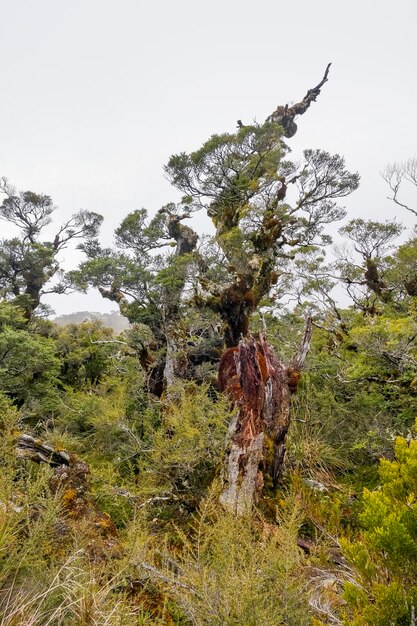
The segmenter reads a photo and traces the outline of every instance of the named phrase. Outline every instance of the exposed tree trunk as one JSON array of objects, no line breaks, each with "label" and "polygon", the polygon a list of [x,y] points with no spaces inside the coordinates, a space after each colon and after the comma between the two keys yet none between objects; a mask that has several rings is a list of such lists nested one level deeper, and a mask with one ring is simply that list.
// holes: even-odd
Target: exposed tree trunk
[{"label": "exposed tree trunk", "polygon": [[218,309],[221,317],[224,323],[224,334],[225,344],[228,349],[237,346],[241,338],[248,336],[249,326],[249,320],[255,304],[254,299],[253,288],[255,280],[251,273],[248,273],[235,280],[233,284],[223,290],[220,296],[220,303]]},{"label": "exposed tree trunk", "polygon": [[290,409],[291,395],[296,389],[300,376],[300,372],[308,352],[312,329],[312,321],[309,317],[300,348],[296,356],[288,366],[279,361],[263,336],[242,338],[238,346],[227,349],[221,360],[219,370],[219,386],[229,394],[234,405],[234,417],[229,428],[226,459],[223,475],[223,485],[220,500],[225,507],[232,512],[239,515],[249,512],[261,493],[267,474],[271,483],[276,484],[281,474],[285,452],[285,441],[290,422]]},{"label": "exposed tree trunk", "polygon": [[178,334],[173,326],[168,325],[166,332],[166,343],[165,364],[163,372],[164,387],[165,391],[169,391],[176,379],[184,379],[187,370],[188,362],[183,338],[178,336]]},{"label": "exposed tree trunk", "polygon": [[417,296],[417,274],[410,279],[404,281],[404,286],[408,295],[413,296]]}]

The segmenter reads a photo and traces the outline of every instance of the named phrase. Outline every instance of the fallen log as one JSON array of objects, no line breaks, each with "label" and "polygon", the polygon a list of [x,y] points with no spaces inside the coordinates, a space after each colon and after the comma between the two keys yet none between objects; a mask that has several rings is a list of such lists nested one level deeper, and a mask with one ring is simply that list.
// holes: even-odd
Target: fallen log
[{"label": "fallen log", "polygon": [[52,445],[35,438],[28,434],[23,434],[18,437],[16,445],[16,452],[18,457],[32,460],[37,463],[45,462],[53,467],[64,465],[69,466],[72,457],[64,450],[55,449]]},{"label": "fallen log", "polygon": [[16,457],[39,463],[45,463],[51,466],[54,470],[49,482],[49,488],[60,500],[62,504],[62,514],[57,521],[57,541],[65,536],[78,535],[81,531],[86,539],[86,549],[92,559],[105,559],[119,554],[120,549],[117,537],[116,527],[108,514],[97,507],[91,488],[90,474],[90,468],[88,463],[80,459],[74,454],[55,448],[50,444],[28,434],[20,434],[16,442]]}]

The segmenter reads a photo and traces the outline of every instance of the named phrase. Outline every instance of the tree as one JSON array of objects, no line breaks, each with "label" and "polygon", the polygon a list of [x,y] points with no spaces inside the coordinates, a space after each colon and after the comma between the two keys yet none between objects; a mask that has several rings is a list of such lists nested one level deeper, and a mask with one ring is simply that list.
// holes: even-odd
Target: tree
[{"label": "tree", "polygon": [[410,188],[417,188],[417,158],[413,157],[404,162],[388,164],[384,169],[382,173],[382,176],[389,186],[392,193],[391,199],[398,205],[417,216],[417,209],[404,202],[399,200],[400,191],[404,192],[404,187],[408,186]]},{"label": "tree", "polygon": [[26,318],[30,319],[33,313],[40,305],[42,296],[47,293],[63,293],[70,287],[64,279],[51,286],[51,279],[60,273],[58,255],[72,240],[88,241],[95,237],[102,220],[101,216],[95,213],[82,210],[75,214],[58,229],[51,241],[41,241],[44,230],[52,221],[52,215],[56,208],[49,196],[28,191],[18,192],[9,184],[6,178],[1,178],[0,183],[0,191],[5,197],[0,207],[0,218],[17,227],[19,231],[19,236],[2,240],[0,244],[0,296],[7,300],[12,300],[24,310]]},{"label": "tree", "polygon": [[12,398],[20,406],[25,402],[27,414],[36,413],[36,405],[44,399],[48,399],[48,405],[53,405],[57,398],[56,385],[58,384],[59,364],[56,354],[54,342],[50,337],[46,337],[29,327],[24,311],[11,303],[0,302],[0,391]]},{"label": "tree", "polygon": [[[196,152],[173,155],[164,169],[167,177],[184,195],[180,203],[162,208],[150,222],[144,209],[129,214],[115,232],[119,251],[102,250],[98,242],[83,247],[90,259],[71,275],[82,288],[97,286],[103,296],[119,303],[121,310],[131,321],[145,325],[139,357],[149,372],[149,388],[160,393],[171,386],[175,375],[188,378],[192,362],[219,361],[221,353],[215,321],[220,317],[226,350],[220,360],[219,387],[230,394],[237,409],[232,427],[223,501],[231,509],[240,512],[251,506],[262,485],[261,465],[267,467],[275,483],[281,471],[286,433],[288,429],[290,397],[297,385],[311,335],[311,325],[309,321],[298,353],[287,366],[280,363],[264,338],[251,336],[252,314],[277,297],[291,277],[293,260],[330,241],[324,227],[344,216],[345,212],[336,202],[358,187],[359,176],[346,170],[343,158],[320,150],[305,150],[303,164],[297,165],[286,159],[289,150],[282,137],[291,138],[297,129],[293,118],[306,112],[327,79],[328,67],[322,81],[307,93],[304,99],[291,107],[278,107],[263,124],[239,125],[237,132],[213,136]],[[211,239],[203,238],[200,242],[192,229],[182,222],[203,209],[214,223],[215,235]],[[286,194],[291,186],[295,191],[295,200],[289,204]],[[161,249],[172,244],[176,252],[162,253]],[[266,448],[273,449],[272,459],[266,459]]]},{"label": "tree", "polygon": [[[290,396],[296,388],[311,336],[311,321],[309,321],[297,355],[287,367],[277,359],[264,337],[252,337],[250,330],[251,317],[279,287],[279,281],[290,272],[289,262],[316,246],[328,243],[330,239],[324,232],[325,225],[344,217],[344,211],[337,204],[338,199],[351,193],[358,186],[359,176],[346,171],[343,158],[318,150],[305,150],[303,164],[298,166],[285,159],[289,149],[281,138],[293,136],[297,128],[293,121],[296,115],[304,113],[315,99],[327,78],[328,67],[324,77],[316,88],[309,90],[302,102],[292,107],[279,107],[263,124],[241,125],[236,133],[212,136],[197,152],[173,155],[164,169],[172,184],[185,194],[182,200],[192,213],[204,209],[211,218],[216,230],[215,242],[224,257],[228,276],[221,282],[205,275],[206,267],[202,263],[195,299],[197,306],[210,308],[222,319],[226,349],[219,366],[220,387],[229,393],[235,406],[235,418],[230,427],[230,438],[221,499],[225,506],[235,512],[241,513],[250,508],[262,489],[264,468],[276,483],[281,471],[289,422]],[[297,199],[291,205],[286,198],[288,189],[292,184],[298,190]]]},{"label": "tree", "polygon": [[[336,270],[349,295],[355,304],[365,312],[374,315],[376,311],[376,304],[378,300],[387,303],[392,299],[393,288],[387,284],[385,276],[390,268],[391,260],[388,254],[392,249],[394,240],[402,233],[403,227],[394,221],[380,222],[358,218],[351,220],[338,231],[342,236],[350,240],[353,244],[353,256],[351,251],[343,247],[339,248],[338,253],[339,258],[336,264]],[[359,262],[354,258],[359,256]]]},{"label": "tree", "polygon": [[412,298],[417,296],[417,240],[415,231],[411,238],[396,250],[393,261],[392,268],[389,275],[390,280],[395,284],[398,296],[403,300],[407,300],[407,296]]},{"label": "tree", "polygon": [[188,350],[189,358],[185,356],[186,349],[194,347],[195,341],[192,324],[184,327],[183,320],[188,308],[184,297],[196,265],[198,236],[191,228],[182,222],[190,217],[186,207],[172,203],[160,209],[154,218],[149,221],[146,209],[137,210],[127,215],[115,232],[117,249],[102,249],[97,239],[83,246],[88,258],[76,271],[70,273],[71,279],[83,290],[92,287],[98,288],[102,296],[118,304],[121,311],[135,327],[130,335],[132,343],[137,351],[140,362],[148,375],[147,384],[150,391],[160,396],[164,390],[171,386],[175,376],[184,377],[185,371],[193,359],[192,350]]}]

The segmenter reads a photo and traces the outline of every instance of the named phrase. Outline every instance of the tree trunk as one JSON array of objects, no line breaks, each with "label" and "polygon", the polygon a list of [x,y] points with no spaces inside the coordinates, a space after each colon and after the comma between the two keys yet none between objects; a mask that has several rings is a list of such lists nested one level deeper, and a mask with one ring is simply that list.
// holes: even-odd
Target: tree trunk
[{"label": "tree trunk", "polygon": [[[163,328],[166,350],[164,358],[163,377],[163,388],[167,393],[174,383],[176,378],[182,378],[187,368],[187,362],[184,350],[183,339],[178,333],[178,319],[180,315],[180,306],[187,277],[187,266],[185,265],[178,270],[176,290],[168,289],[165,295],[165,302],[162,308]],[[177,259],[193,253],[197,245],[198,235],[189,227],[180,222],[189,216],[185,214],[179,216],[170,214],[168,220],[168,233],[176,242],[175,258]],[[169,213],[168,209],[163,210]]]},{"label": "tree trunk", "polygon": [[219,368],[219,387],[228,393],[234,405],[234,416],[229,428],[225,464],[223,472],[223,483],[220,501],[230,511],[239,515],[249,512],[260,496],[266,475],[275,486],[282,471],[285,452],[285,441],[290,422],[290,409],[291,395],[296,389],[300,376],[300,372],[308,351],[311,337],[312,325],[310,317],[297,355],[287,367],[279,361],[263,336],[242,338],[237,347],[227,349],[221,360]]},{"label": "tree trunk", "polygon": [[163,372],[164,386],[165,391],[168,392],[173,385],[176,379],[184,379],[188,363],[183,339],[179,336],[174,327],[168,328],[166,335],[166,346],[165,363]]}]

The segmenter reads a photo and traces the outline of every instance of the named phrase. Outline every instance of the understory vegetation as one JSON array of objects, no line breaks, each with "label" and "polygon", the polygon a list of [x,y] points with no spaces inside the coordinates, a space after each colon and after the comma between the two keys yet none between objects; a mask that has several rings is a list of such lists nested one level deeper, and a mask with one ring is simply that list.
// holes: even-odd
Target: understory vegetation
[{"label": "understory vegetation", "polygon": [[[3,624],[309,624],[314,617],[317,624],[409,624],[417,593],[416,549],[417,440],[413,438],[417,405],[415,347],[404,353],[404,341],[413,337],[413,310],[407,315],[385,309],[374,319],[344,311],[350,333],[337,337],[322,328],[315,329],[307,366],[293,403],[293,416],[288,438],[284,472],[278,488],[266,483],[262,497],[250,515],[237,517],[224,511],[218,501],[226,434],[231,415],[229,400],[209,383],[178,380],[167,395],[160,398],[147,393],[142,369],[127,336],[112,339],[111,331],[92,321],[59,328],[49,321],[35,319],[23,326],[14,304],[3,303],[0,339],[2,357],[0,511],[0,607]],[[35,462],[18,449],[20,433],[30,433],[39,446],[47,441],[55,451],[64,450],[89,466],[82,478],[56,478],[57,467]],[[291,351],[294,331],[302,322],[294,312],[271,320],[271,334],[278,349]],[[28,355],[33,348],[33,359],[25,358],[25,382],[10,381],[2,371],[13,372],[21,366],[21,351]],[[394,364],[391,355],[400,355]]]},{"label": "understory vegetation", "polygon": [[[340,230],[341,241],[332,261],[327,260],[328,225],[347,216],[339,200],[357,188],[360,176],[347,170],[342,156],[306,149],[302,163],[291,163],[287,142],[297,130],[293,117],[304,114],[327,80],[328,67],[321,83],[293,107],[280,107],[262,124],[240,125],[235,133],[214,136],[196,152],[172,156],[164,171],[183,197],[149,218],[145,208],[126,215],[115,233],[115,248],[103,248],[98,235],[101,216],[81,211],[47,238],[55,209],[49,196],[17,191],[3,178],[0,216],[15,229],[15,237],[0,241],[0,617],[3,626],[175,625],[180,626],[416,626],[417,595],[417,234],[393,220],[378,222],[347,218]],[[96,320],[60,326],[49,319],[44,295],[93,288],[116,305],[131,324],[119,335]],[[384,176],[397,203],[404,185],[417,185],[417,161],[387,166]],[[85,256],[77,270],[62,272],[58,253],[75,240]],[[192,216],[204,210],[213,222],[213,235],[204,237],[193,230]],[[417,213],[401,202],[402,210]]]}]

